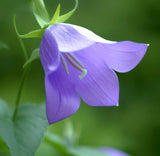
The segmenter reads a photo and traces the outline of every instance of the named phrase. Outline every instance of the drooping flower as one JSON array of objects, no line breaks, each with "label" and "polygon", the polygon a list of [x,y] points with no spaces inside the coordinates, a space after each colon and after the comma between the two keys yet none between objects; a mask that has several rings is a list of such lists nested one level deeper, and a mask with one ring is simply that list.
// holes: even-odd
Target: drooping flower
[{"label": "drooping flower", "polygon": [[123,152],[113,148],[102,148],[101,151],[105,153],[110,154],[112,156],[129,156],[129,155]]},{"label": "drooping flower", "polygon": [[114,106],[118,105],[119,97],[119,85],[117,76],[114,70],[118,72],[127,72],[133,69],[141,60],[146,52],[147,48],[147,44],[133,43],[135,42],[127,41],[118,42],[106,40],[100,37],[89,30],[85,28],[70,24],[66,24],[62,23],[60,24],[56,24],[51,26],[46,29],[42,38],[40,48],[40,57],[45,73],[46,106],[47,116],[48,120],[50,124],[57,122],[71,115],[77,111],[80,105],[80,96],[84,101],[85,103],[91,106]]}]

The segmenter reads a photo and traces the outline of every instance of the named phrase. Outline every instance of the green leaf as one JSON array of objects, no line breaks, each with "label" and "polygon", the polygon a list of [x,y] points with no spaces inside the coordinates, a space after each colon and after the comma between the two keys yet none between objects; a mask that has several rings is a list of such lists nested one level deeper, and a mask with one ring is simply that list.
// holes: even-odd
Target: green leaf
[{"label": "green leaf", "polygon": [[6,102],[4,102],[1,98],[0,101],[0,119],[4,118],[7,117],[5,118],[9,117],[9,110],[7,105]]},{"label": "green leaf", "polygon": [[32,5],[33,13],[37,21],[41,27],[42,28],[46,26],[49,22],[49,15],[47,11],[43,0],[32,0]]},{"label": "green leaf", "polygon": [[79,146],[77,147],[68,149],[68,152],[73,155],[76,156],[111,156],[111,155],[101,152],[100,149],[95,148],[86,146]]},{"label": "green leaf", "polygon": [[0,135],[5,142],[6,144],[9,148],[12,156],[34,156],[34,154],[36,150],[39,146],[43,137],[45,130],[46,132],[47,125],[44,106],[40,105],[34,105],[28,104],[21,106],[18,110],[18,112],[16,118],[14,122],[13,123],[12,118],[9,112],[9,109],[7,105],[4,101],[0,100],[0,111],[1,109],[0,116]]},{"label": "green leaf", "polygon": [[78,0],[75,0],[75,4],[76,3],[74,8],[69,12],[61,16],[60,15],[57,21],[57,23],[62,23],[69,19],[73,14],[76,10],[78,6]]},{"label": "green leaf", "polygon": [[8,47],[4,42],[0,41],[0,50],[3,49],[10,49]]},{"label": "green leaf", "polygon": [[40,29],[33,31],[23,35],[18,35],[22,38],[42,38],[44,31],[44,29]]},{"label": "green leaf", "polygon": [[77,146],[75,147],[70,144],[69,144],[67,140],[55,134],[47,132],[45,135],[45,137],[44,141],[45,141],[51,145],[62,154],[64,155],[73,156],[94,156],[92,155],[97,156],[111,156],[107,154],[100,151],[101,150],[96,148],[85,146]]},{"label": "green leaf", "polygon": [[53,17],[51,21],[50,20],[50,25],[54,25],[56,22],[60,14],[60,4],[59,4]]},{"label": "green leaf", "polygon": [[30,57],[25,63],[23,66],[24,69],[28,64],[29,64],[35,60],[39,58],[39,48],[35,49],[34,49]]}]

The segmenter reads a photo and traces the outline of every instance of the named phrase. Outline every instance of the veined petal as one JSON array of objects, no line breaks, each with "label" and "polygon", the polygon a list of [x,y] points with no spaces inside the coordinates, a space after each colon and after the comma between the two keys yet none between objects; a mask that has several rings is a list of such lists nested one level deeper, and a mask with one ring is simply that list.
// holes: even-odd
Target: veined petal
[{"label": "veined petal", "polygon": [[103,44],[103,45],[105,52],[104,57],[109,67],[119,72],[127,72],[131,70],[137,66],[137,65],[141,60],[145,54],[148,46],[149,45],[145,44],[136,43],[129,41],[121,41],[123,42],[119,42],[112,44]]},{"label": "veined petal", "polygon": [[60,52],[72,52],[80,50],[90,46],[91,45],[95,43],[95,41],[91,40],[80,33],[73,27],[71,25],[67,24],[57,24],[53,25],[48,28],[47,29],[50,34],[51,37],[52,35],[54,39],[55,37],[56,43],[57,41],[58,48]]},{"label": "veined petal", "polygon": [[100,53],[104,52],[104,54],[103,55],[106,61],[109,67],[119,72],[127,72],[133,69],[141,60],[145,54],[148,46],[149,45],[145,44],[136,43],[129,41],[124,41],[120,42],[110,41],[103,38],[99,36],[87,29],[82,27],[70,24],[68,25],[72,26],[75,29],[82,35],[89,39],[90,40],[94,41],[96,43],[101,43],[101,46],[103,46],[99,49],[99,55],[102,55]]},{"label": "veined petal", "polygon": [[77,111],[80,105],[80,99],[72,83],[69,81],[67,73],[66,73],[62,64],[61,62],[56,71],[52,72],[45,76],[45,80],[46,98],[46,105],[47,117],[50,125],[51,124],[57,122],[71,115]]},{"label": "veined petal", "polygon": [[[91,31],[87,29],[76,25],[68,24],[62,24],[65,26],[70,26],[87,39],[95,43],[101,43],[102,47],[101,48],[104,53],[103,55],[108,64],[109,67],[119,72],[127,72],[133,69],[141,60],[145,54],[148,46],[147,44],[135,43],[136,42],[126,41],[119,42],[111,41],[107,40],[97,35]],[[99,48],[99,50],[99,55],[101,52]]]},{"label": "veined petal", "polygon": [[74,52],[74,56],[79,59],[87,71],[87,74],[81,81],[78,76],[81,73],[73,67],[68,63],[70,73],[69,76],[71,80],[75,85],[78,92],[86,104],[93,106],[114,106],[118,105],[119,95],[119,86],[118,79],[114,71],[111,70],[103,59],[103,56],[97,54],[101,53],[99,46],[97,48],[97,43],[96,45],[82,50],[80,51]]},{"label": "veined petal", "polygon": [[113,148],[102,148],[101,151],[105,153],[110,154],[112,156],[129,156],[129,155],[123,152]]},{"label": "veined petal", "polygon": [[62,25],[67,25],[72,27],[82,35],[86,37],[88,39],[94,42],[101,43],[112,44],[117,42],[113,41],[107,40],[97,35],[93,32],[86,28],[79,26],[71,24],[64,24]]},{"label": "veined petal", "polygon": [[54,71],[58,67],[60,58],[59,53],[58,46],[56,41],[48,29],[46,29],[42,39],[41,41],[40,50],[40,57],[45,73],[49,71]]},{"label": "veined petal", "polygon": [[50,32],[54,37],[57,43],[59,51],[62,52],[73,52],[85,49],[96,44],[100,44],[102,47],[100,48],[104,50],[99,50],[99,54],[97,55],[102,55],[101,53],[105,53],[103,55],[107,63],[109,67],[119,72],[127,72],[133,69],[141,60],[146,52],[147,48],[148,45],[146,44],[135,43],[130,41],[124,41],[120,42],[110,41],[103,38],[97,35],[91,31],[85,28],[75,25],[61,23],[63,24],[57,24],[52,26],[48,28]]}]

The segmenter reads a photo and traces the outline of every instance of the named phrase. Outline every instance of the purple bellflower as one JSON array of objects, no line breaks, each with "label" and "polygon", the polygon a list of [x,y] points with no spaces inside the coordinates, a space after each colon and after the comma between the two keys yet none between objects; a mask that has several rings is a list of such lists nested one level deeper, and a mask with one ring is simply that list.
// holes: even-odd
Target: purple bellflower
[{"label": "purple bellflower", "polygon": [[105,153],[110,154],[112,156],[129,156],[129,155],[123,152],[113,148],[102,148],[101,151]]},{"label": "purple bellflower", "polygon": [[84,101],[85,103],[91,106],[117,106],[119,99],[119,85],[117,76],[114,70],[121,73],[130,71],[140,62],[146,52],[148,44],[135,43],[130,41],[126,41],[118,42],[106,40],[100,37],[89,30],[85,28],[78,26],[70,24],[59,23],[54,25],[49,26],[45,31],[42,38],[40,48],[40,57],[45,73],[46,106],[47,116],[50,125],[63,119],[68,117],[77,111],[80,105],[80,96]]}]

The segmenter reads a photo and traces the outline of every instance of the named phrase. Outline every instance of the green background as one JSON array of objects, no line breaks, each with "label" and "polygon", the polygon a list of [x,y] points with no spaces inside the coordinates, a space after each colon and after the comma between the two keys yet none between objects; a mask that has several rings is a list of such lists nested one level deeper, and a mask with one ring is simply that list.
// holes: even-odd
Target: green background
[{"label": "green background", "polygon": [[[82,103],[80,109],[70,119],[73,123],[75,127],[79,125],[81,126],[81,131],[80,144],[102,147],[108,146],[117,148],[125,151],[134,156],[156,156],[160,155],[160,142],[159,144],[160,136],[160,81],[159,65],[160,55],[159,49],[160,41],[160,1],[156,0],[79,0],[79,6],[76,12],[68,22],[88,28],[97,34],[109,40],[121,41],[124,40],[129,40],[137,42],[150,44],[147,52],[144,58],[136,68],[130,72],[122,74],[117,73],[119,78],[120,86],[120,96],[119,107],[108,107],[104,108],[92,107]],[[0,0],[0,41],[2,41],[8,45],[9,49],[0,50],[0,97],[7,101],[12,106],[14,105],[17,89],[22,73],[22,66],[24,62],[23,54],[13,27],[13,17],[15,13],[18,30],[23,34],[33,30],[39,28],[32,14],[32,11],[27,0]],[[21,102],[28,102],[40,103],[45,100],[44,83],[44,73],[40,61],[35,61],[32,65],[30,73],[25,85]],[[54,12],[59,2],[61,3],[62,14],[74,7],[74,4],[73,0],[44,0],[51,16]],[[41,40],[35,39],[25,39],[24,42],[30,54],[34,48],[38,48]],[[49,127],[56,133],[61,134],[65,120],[55,124]],[[45,155],[52,150],[41,146],[40,152],[37,155],[43,151]]]}]

